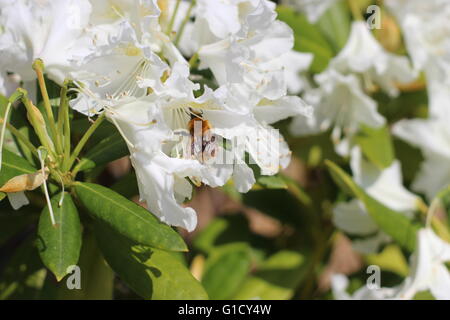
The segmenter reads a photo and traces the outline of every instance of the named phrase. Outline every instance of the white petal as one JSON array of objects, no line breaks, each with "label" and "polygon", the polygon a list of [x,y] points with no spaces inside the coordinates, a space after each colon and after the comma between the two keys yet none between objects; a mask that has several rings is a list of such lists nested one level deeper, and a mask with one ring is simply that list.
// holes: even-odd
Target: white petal
[{"label": "white petal", "polygon": [[373,220],[369,215],[366,210],[362,202],[358,200],[353,200],[346,203],[338,203],[333,210],[333,223],[340,229],[350,234],[357,235],[369,235],[375,233],[378,229],[378,227]]},{"label": "white petal", "polygon": [[298,97],[294,96],[286,96],[282,98],[274,101],[264,100],[254,109],[255,117],[258,121],[268,123],[266,124],[271,124],[290,117],[302,115],[301,116],[311,117],[312,113],[312,107],[308,105],[302,100]]},{"label": "white petal", "polygon": [[189,231],[193,231],[197,223],[197,217],[195,211],[191,208],[183,208],[177,201],[174,194],[174,179],[173,172],[168,171],[165,167],[160,166],[160,161],[146,161],[140,155],[130,157],[135,168],[140,188],[140,194],[142,199],[146,201],[149,211],[158,216],[164,222],[170,225],[181,227]]},{"label": "white petal", "polygon": [[445,265],[438,265],[434,270],[433,276],[435,281],[431,282],[429,288],[434,297],[439,300],[450,300],[450,273]]},{"label": "white petal", "polygon": [[408,211],[414,211],[417,207],[419,197],[408,191],[402,184],[401,170],[399,161],[395,160],[390,167],[383,170],[381,170],[371,163],[363,158],[362,153],[359,147],[352,148],[351,166],[355,182],[359,184],[368,194],[388,207],[394,210],[408,214]]},{"label": "white petal", "polygon": [[233,180],[234,184],[238,192],[244,193],[248,192],[255,183],[256,181],[252,170],[247,164],[243,163],[239,164],[234,165]]},{"label": "white petal", "polygon": [[342,73],[354,72],[364,74],[364,80],[376,83],[389,94],[395,96],[399,93],[395,83],[407,83],[411,82],[417,77],[417,73],[413,71],[406,57],[398,56],[390,53],[385,50],[372,35],[366,23],[361,21],[353,22],[350,36],[346,45],[339,54],[331,62],[331,66]]},{"label": "white petal", "polygon": [[369,237],[364,239],[357,239],[352,241],[352,245],[354,249],[362,254],[369,254],[378,253],[380,248],[382,245],[391,241],[391,238],[383,232],[381,231],[374,236]]},{"label": "white petal", "polygon": [[16,210],[20,209],[21,207],[29,204],[29,201],[26,196],[24,192],[18,192],[16,193],[7,193],[8,198],[13,209]]},{"label": "white petal", "polygon": [[346,276],[342,274],[335,274],[331,276],[331,284],[333,295],[336,300],[350,300],[352,299],[350,295],[346,292],[346,290],[349,284],[349,282]]}]

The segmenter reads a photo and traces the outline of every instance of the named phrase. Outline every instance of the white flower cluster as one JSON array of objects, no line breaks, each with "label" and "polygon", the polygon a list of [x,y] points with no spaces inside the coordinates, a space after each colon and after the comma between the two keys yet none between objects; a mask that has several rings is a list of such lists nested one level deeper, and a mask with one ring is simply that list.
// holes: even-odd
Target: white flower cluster
[{"label": "white flower cluster", "polygon": [[411,67],[407,57],[395,55],[386,51],[371,33],[364,21],[355,21],[352,25],[350,35],[346,45],[337,56],[332,59],[327,69],[314,77],[318,87],[305,93],[305,100],[314,106],[314,117],[308,118],[296,118],[292,124],[291,130],[294,135],[308,135],[332,129],[332,137],[336,145],[336,151],[342,155],[349,155],[352,145],[352,138],[362,124],[371,127],[382,127],[386,121],[377,111],[377,103],[366,92],[377,86],[391,96],[397,96],[399,92],[395,84],[406,84],[412,82],[419,74]]},{"label": "white flower cluster", "polygon": [[447,22],[450,17],[450,2],[443,0],[433,0],[425,2],[416,0],[396,1],[387,1],[387,5],[396,16],[403,31],[407,48],[416,69],[424,72],[426,77],[429,100],[429,118],[424,120],[402,120],[394,126],[394,134],[411,144],[421,149],[425,160],[412,187],[416,190],[424,193],[431,199],[444,187],[450,182],[450,109],[449,105],[450,97],[450,27]]},{"label": "white flower cluster", "polygon": [[[302,136],[330,130],[338,154],[349,157],[354,181],[370,196],[389,208],[412,218],[422,200],[403,186],[400,164],[396,159],[390,167],[381,170],[364,158],[361,151],[352,138],[362,124],[374,128],[386,125],[386,120],[377,110],[377,103],[369,95],[373,88],[379,88],[392,98],[399,95],[398,85],[411,83],[423,72],[426,78],[429,101],[429,117],[425,119],[401,120],[392,127],[393,134],[413,145],[420,148],[425,159],[412,185],[414,191],[424,193],[430,201],[450,182],[450,28],[448,24],[450,17],[450,2],[446,0],[386,0],[385,4],[390,13],[395,16],[403,32],[406,47],[413,63],[406,57],[393,54],[385,50],[372,34],[365,21],[353,21],[348,42],[337,56],[333,58],[324,72],[314,77],[318,88],[308,88],[304,93],[305,100],[315,107],[313,118],[298,118],[293,121],[291,129],[293,134]],[[334,296],[339,299],[412,299],[417,292],[429,290],[436,299],[450,299],[450,273],[445,265],[450,259],[450,244],[439,238],[428,226],[418,232],[416,252],[411,256],[411,272],[402,284],[394,288],[380,288],[375,290],[366,286],[358,290],[351,296],[346,291],[349,282],[344,275],[336,275],[333,280]],[[334,222],[337,227],[356,238],[353,242],[354,248],[365,254],[377,252],[382,244],[391,241],[390,237],[380,230],[361,201],[355,199],[345,203],[339,203],[334,209]],[[294,4],[308,16],[311,22],[316,22],[334,1],[322,0],[293,0]]]},{"label": "white flower cluster", "polygon": [[[47,77],[60,84],[66,79],[72,80],[78,87],[78,97],[70,103],[72,108],[89,116],[105,112],[109,120],[114,123],[128,145],[138,180],[141,199],[146,201],[149,209],[166,223],[192,231],[196,227],[197,219],[194,209],[182,207],[182,202],[191,196],[193,184],[203,183],[214,187],[224,185],[231,177],[240,193],[248,191],[255,182],[254,172],[244,160],[249,157],[250,162],[258,165],[263,175],[275,175],[281,167],[286,167],[290,160],[290,152],[282,137],[269,124],[291,116],[305,115],[311,110],[299,97],[287,96],[287,84],[285,79],[291,76],[285,69],[286,59],[304,59],[304,55],[293,53],[293,34],[289,27],[276,19],[275,4],[266,0],[234,0],[230,1],[210,0],[185,1],[173,0],[1,0],[0,5],[0,92],[7,95],[21,81],[23,86],[32,88],[35,77],[31,65],[38,58],[45,62]],[[204,78],[205,72],[213,75]]]}]

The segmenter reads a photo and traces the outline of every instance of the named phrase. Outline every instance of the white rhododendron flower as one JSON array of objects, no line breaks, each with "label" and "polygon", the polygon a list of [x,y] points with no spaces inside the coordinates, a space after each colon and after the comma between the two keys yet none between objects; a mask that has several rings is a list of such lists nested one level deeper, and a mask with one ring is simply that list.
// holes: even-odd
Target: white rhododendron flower
[{"label": "white rhododendron flower", "polygon": [[424,193],[431,199],[443,188],[450,182],[450,129],[448,123],[448,119],[443,118],[441,119],[428,119],[402,120],[395,125],[393,130],[394,134],[398,136],[412,145],[420,148],[425,159],[422,164],[421,169],[417,175],[412,187],[413,189]]},{"label": "white rhododendron flower", "polygon": [[[306,69],[312,57],[292,53],[293,39],[292,32],[288,26],[276,20],[273,3],[262,1],[240,1],[214,4],[223,6],[223,12],[211,2],[199,1],[194,10],[180,4],[179,13],[193,15],[195,21],[183,33],[194,32],[202,25],[210,34],[198,40],[197,47],[201,69],[210,69],[215,77],[217,89],[213,90],[192,81],[196,76],[190,74],[190,66],[176,46],[177,40],[165,33],[168,29],[184,25],[175,19],[172,26],[164,16],[176,13],[175,6],[168,4],[159,8],[155,1],[120,2],[110,11],[107,2],[94,5],[91,17],[90,36],[94,35],[97,51],[76,62],[76,69],[70,75],[78,86],[79,96],[70,102],[73,108],[87,115],[106,112],[107,118],[115,124],[128,144],[132,162],[136,170],[141,198],[162,221],[192,231],[197,224],[194,209],[181,207],[182,202],[190,197],[192,191],[191,182],[197,185],[201,183],[215,187],[224,185],[231,177],[238,192],[247,192],[255,182],[253,171],[244,161],[248,153],[250,162],[259,165],[262,175],[272,175],[288,165],[291,152],[281,136],[269,124],[292,116],[309,115],[309,108],[299,97],[288,97],[283,55],[289,55],[298,61],[301,57],[304,65],[298,71]],[[193,153],[188,143],[195,121],[210,126],[213,142],[208,141]],[[206,162],[203,156],[204,148],[212,148],[213,155]],[[226,150],[217,143],[224,139],[231,142],[231,150]],[[195,97],[200,88],[204,94]]]},{"label": "white rhododendron flower", "polygon": [[359,80],[354,74],[344,75],[338,72],[331,67],[314,78],[320,87],[310,90],[305,96],[305,100],[314,107],[313,116],[309,118],[299,117],[294,119],[291,125],[291,132],[295,135],[304,136],[302,135],[314,134],[325,131],[331,128],[333,141],[338,145],[337,148],[340,153],[346,154],[350,151],[349,140],[358,130],[361,124],[372,127],[380,127],[385,123],[385,119],[378,113],[376,102],[364,93]]},{"label": "white rhododendron flower", "polygon": [[[363,158],[362,151],[357,147],[353,147],[351,154],[351,167],[354,181],[370,196],[392,210],[400,212],[411,218],[414,212],[418,207],[420,198],[407,190],[402,184],[402,180],[400,163],[396,160],[388,168],[381,170]],[[356,199],[346,203],[339,203],[334,209],[334,216],[333,221],[338,228],[350,234],[365,237],[354,241],[354,247],[359,251],[366,253],[376,252],[381,244],[388,242],[390,239],[386,234],[381,231],[370,216],[362,202]]]},{"label": "white rhododendron flower", "polygon": [[53,80],[62,83],[71,69],[71,62],[92,52],[93,47],[89,43],[85,29],[88,25],[88,20],[91,10],[91,3],[86,0],[69,0],[51,1],[47,0],[35,1],[24,0],[14,1],[2,0],[0,4],[0,19],[3,31],[0,35],[0,70],[17,74],[23,82],[33,80],[37,77],[32,68],[33,62],[39,58],[43,60],[46,66],[47,75]]},{"label": "white rhododendron flower", "polygon": [[290,51],[281,56],[285,69],[284,67],[285,78],[287,85],[288,92],[291,94],[297,94],[311,87],[309,81],[304,74],[310,67],[312,63],[314,56],[308,53],[303,53],[292,51]]},{"label": "white rhododendron flower", "polygon": [[388,0],[386,3],[388,7],[397,18],[403,30],[407,48],[417,69],[421,70],[425,70],[428,78],[445,82],[449,85],[450,55],[450,28],[447,22],[450,16],[450,3],[445,0],[431,0],[426,2],[419,0]]},{"label": "white rhododendron flower", "polygon": [[361,74],[364,84],[370,89],[375,85],[379,86],[385,91],[392,96],[396,96],[400,93],[396,86],[398,84],[406,84],[411,82],[417,77],[417,73],[413,71],[407,58],[402,56],[395,55],[386,51],[372,35],[366,23],[361,21],[353,22],[350,35],[346,45],[338,55],[330,63],[336,70],[344,74],[350,73]]},{"label": "white rhododendron flower", "polygon": [[237,1],[225,5],[233,14],[235,21],[229,24],[217,24],[217,19],[214,19],[217,8],[215,5],[216,1],[200,1],[200,5],[196,19],[196,24],[202,25],[198,27],[194,26],[193,31],[201,27],[205,28],[212,35],[203,37],[199,42],[200,69],[210,68],[220,85],[235,84],[246,85],[249,91],[253,92],[259,98],[274,100],[278,99],[286,95],[287,87],[284,70],[288,61],[282,57],[288,55],[286,59],[293,58],[292,48],[294,43],[292,31],[285,23],[277,20],[273,2],[265,1]]},{"label": "white rhododendron flower", "polygon": [[417,248],[412,258],[412,263],[410,276],[404,280],[404,284],[399,294],[400,298],[410,299],[418,292],[429,290],[436,299],[450,300],[450,273],[445,263],[450,262],[450,244],[439,237],[429,228],[425,228],[418,231]]},{"label": "white rhododendron flower", "polygon": [[390,0],[386,2],[388,7],[397,18],[403,30],[407,49],[417,70],[422,70],[425,72],[430,99],[430,114],[440,117],[444,113],[449,113],[448,102],[442,103],[434,103],[433,100],[441,96],[447,101],[450,96],[450,28],[447,22],[450,17],[450,3],[445,0],[433,0],[425,2],[418,0],[405,1],[403,0],[398,1]]},{"label": "white rhododendron flower", "polygon": [[332,277],[332,285],[334,297],[340,300],[370,300],[393,299],[397,300],[412,299],[418,292],[429,291],[437,299],[441,299],[446,300],[450,299],[450,273],[445,263],[450,261],[450,243],[446,242],[440,238],[429,228],[423,228],[418,231],[417,236],[417,248],[411,258],[412,261],[410,275],[399,285],[392,288],[376,288],[366,285],[356,291],[351,295],[346,292],[348,285],[348,279],[343,275],[337,274]]},{"label": "white rhododendron flower", "polygon": [[450,168],[449,164],[450,152],[448,122],[450,118],[449,100],[450,96],[450,79],[448,75],[450,70],[450,29],[447,22],[450,15],[450,5],[448,1],[435,0],[425,3],[413,0],[411,1],[387,1],[388,6],[398,19],[401,26],[405,32],[405,39],[408,51],[416,68],[424,71],[427,79],[429,119],[403,120],[394,125],[393,133],[414,146],[420,148],[425,159],[418,174],[412,186],[412,189],[425,193],[430,200],[444,187],[450,182]]},{"label": "white rhododendron flower", "polygon": [[[194,210],[190,208],[182,208],[179,204],[191,196],[192,188],[189,182],[185,178],[215,186],[223,185],[232,173],[233,163],[220,166],[197,160],[189,153],[191,146],[188,140],[184,139],[184,135],[178,135],[178,131],[186,128],[189,115],[189,104],[195,107],[209,101],[194,100],[190,101],[185,99],[168,101],[153,96],[149,96],[128,102],[107,111],[108,115],[124,136],[127,142],[138,179],[141,200],[146,201],[151,211],[161,218],[161,220],[169,224],[182,227],[190,231],[194,230],[196,223],[196,215]],[[211,157],[223,157],[226,152],[222,147],[218,146]]]}]

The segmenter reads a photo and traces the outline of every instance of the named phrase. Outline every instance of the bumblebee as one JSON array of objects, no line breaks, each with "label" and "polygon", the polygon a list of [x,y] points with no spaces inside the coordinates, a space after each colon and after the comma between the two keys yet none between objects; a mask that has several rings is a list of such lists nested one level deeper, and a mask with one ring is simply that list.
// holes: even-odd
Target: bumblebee
[{"label": "bumblebee", "polygon": [[189,121],[187,126],[189,134],[189,148],[191,157],[197,160],[202,163],[204,163],[215,157],[217,152],[217,141],[216,137],[212,132],[212,127],[209,121],[202,118],[199,114],[195,113],[191,113],[191,120]]}]

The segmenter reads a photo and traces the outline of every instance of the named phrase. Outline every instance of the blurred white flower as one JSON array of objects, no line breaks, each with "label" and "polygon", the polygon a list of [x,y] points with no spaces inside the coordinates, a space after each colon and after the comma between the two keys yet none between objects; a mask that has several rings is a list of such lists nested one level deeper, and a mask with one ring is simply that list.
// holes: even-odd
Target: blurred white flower
[{"label": "blurred white flower", "polygon": [[390,53],[385,50],[372,35],[365,22],[361,21],[352,22],[351,32],[347,43],[340,53],[330,62],[331,67],[344,74],[353,73],[361,74],[364,84],[370,90],[375,84],[379,86],[391,96],[395,96],[400,93],[396,85],[410,83],[417,77],[417,72],[413,71],[407,58]]},{"label": "blurred white flower", "polygon": [[440,117],[445,113],[448,118],[450,112],[447,103],[436,103],[432,100],[442,96],[446,102],[450,96],[450,27],[448,23],[450,16],[450,2],[446,0],[430,0],[425,2],[420,0],[389,0],[385,2],[387,6],[397,18],[402,29],[408,51],[417,70],[423,70],[426,76],[428,91],[430,98],[430,115]]},{"label": "blurred white flower", "polygon": [[314,56],[313,54],[307,53],[298,52],[291,50],[280,57],[284,66],[284,70],[285,78],[287,85],[288,93],[293,94],[298,94],[303,91],[309,89],[311,86],[310,82],[304,74],[310,67],[312,63]]},{"label": "blurred white flower", "polygon": [[[407,190],[402,183],[400,164],[396,159],[389,168],[381,170],[363,158],[361,151],[358,147],[353,147],[351,154],[351,167],[354,181],[370,196],[384,205],[393,210],[400,212],[409,217],[412,217],[413,213],[417,208],[420,198]],[[346,203],[339,203],[333,210],[334,214],[333,221],[337,227],[350,234],[364,237],[364,239],[358,239],[353,242],[354,247],[359,251],[365,253],[369,253],[376,252],[381,244],[388,242],[390,238],[380,230],[368,213],[364,205],[361,201],[355,199]]]},{"label": "blurred white flower", "polygon": [[443,118],[437,119],[423,119],[403,120],[397,123],[393,128],[393,133],[397,136],[414,146],[420,148],[425,159],[419,172],[416,177],[412,187],[415,191],[423,192],[430,200],[443,188],[449,184],[450,178],[450,129],[447,118]]},{"label": "blurred white flower", "polygon": [[450,28],[447,21],[450,17],[450,3],[445,0],[430,0],[425,2],[420,0],[387,0],[386,5],[397,18],[402,28],[408,50],[417,69],[422,70],[428,70],[430,65],[435,65],[440,67],[434,68],[432,73],[427,72],[428,77],[439,77],[449,83],[448,71],[450,67]]},{"label": "blurred white flower", "polygon": [[0,71],[0,94],[1,94],[7,97],[11,95],[18,87],[20,83],[21,80],[19,75],[18,74],[10,73],[6,71]]},{"label": "blurred white flower", "polygon": [[290,127],[292,134],[300,136],[319,133],[332,128],[332,138],[340,154],[348,154],[350,150],[349,140],[358,130],[361,124],[373,127],[380,127],[385,123],[385,119],[377,112],[377,105],[375,101],[365,94],[361,87],[359,79],[354,74],[343,75],[332,68],[330,68],[315,77],[315,80],[320,87],[310,90],[304,94],[305,101],[314,107],[313,116],[309,118],[301,117],[295,118]]},{"label": "blurred white flower", "polygon": [[429,228],[425,228],[418,231],[417,248],[412,258],[412,263],[410,275],[405,281],[399,294],[399,298],[411,299],[416,293],[429,290],[436,299],[450,300],[450,273],[445,263],[450,261],[450,243],[444,241],[440,238]]},{"label": "blurred white flower", "polygon": [[396,288],[369,288],[368,286],[364,286],[357,290],[351,295],[345,290],[348,288],[349,282],[348,278],[342,274],[334,274],[331,279],[331,283],[333,295],[336,300],[375,300],[394,299],[398,293],[399,289],[395,287]]},{"label": "blurred white flower", "polygon": [[335,298],[341,300],[380,300],[385,299],[406,300],[413,299],[416,294],[420,292],[429,290],[434,297],[439,300],[450,300],[450,273],[445,263],[450,261],[450,243],[444,241],[440,238],[429,228],[423,228],[418,231],[417,236],[417,248],[411,258],[412,262],[410,274],[400,285],[392,288],[369,288],[367,285],[360,288],[351,295],[346,292],[348,285],[348,279],[343,275],[337,274],[332,277],[332,289]]}]

